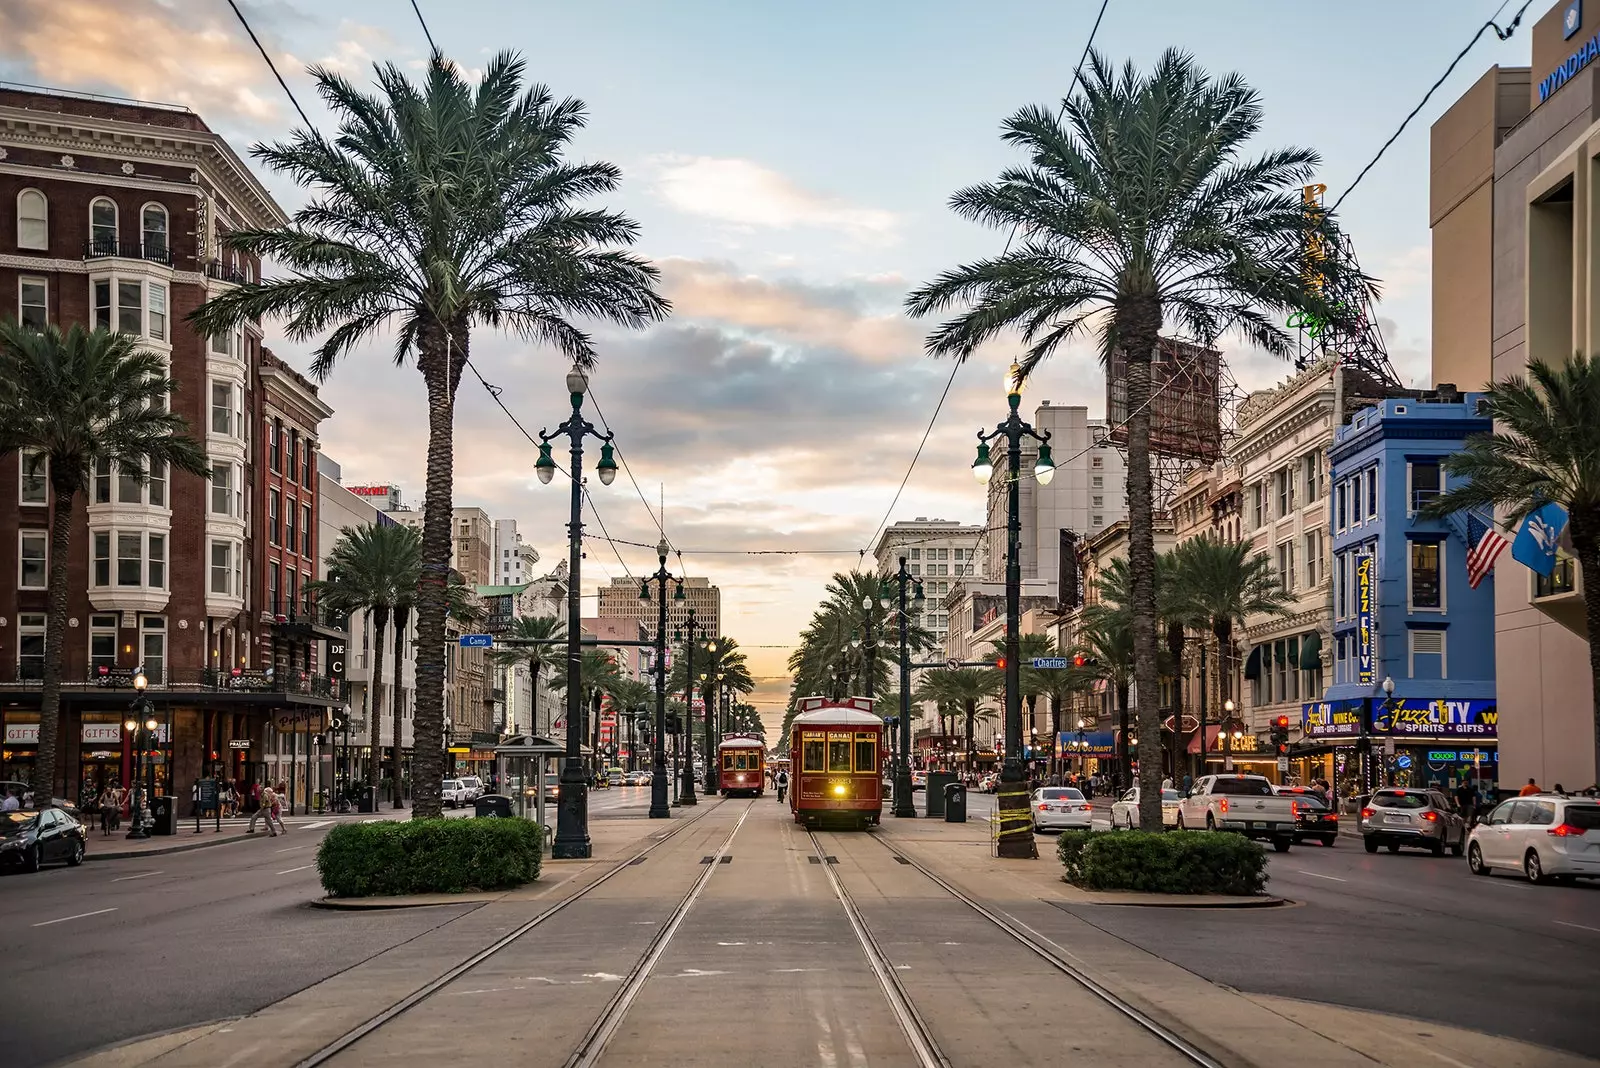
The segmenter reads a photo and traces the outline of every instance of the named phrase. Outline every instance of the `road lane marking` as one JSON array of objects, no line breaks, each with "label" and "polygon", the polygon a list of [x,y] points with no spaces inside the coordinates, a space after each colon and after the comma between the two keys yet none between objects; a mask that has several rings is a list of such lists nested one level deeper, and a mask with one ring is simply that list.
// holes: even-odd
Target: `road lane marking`
[{"label": "road lane marking", "polygon": [[119,910],[115,907],[108,908],[32,924],[35,928],[59,923],[81,918],[85,918],[104,914]]},{"label": "road lane marking", "polygon": [[301,844],[301,846],[287,847],[281,849],[275,850],[275,853],[282,853],[302,849],[307,847]]},{"label": "road lane marking", "polygon": [[1309,871],[1301,869],[1296,869],[1297,873],[1332,881],[1343,882],[1347,882],[1347,879],[1332,876]]},{"label": "road lane marking", "polygon": [[1600,928],[1566,921],[1555,920],[1554,922],[1560,925],[1581,929],[1597,933],[1600,933]]},{"label": "road lane marking", "polygon": [[331,820],[322,820],[317,822],[301,825],[305,830],[316,829],[328,825],[337,821]]},{"label": "road lane marking", "polygon": [[300,871],[305,870],[313,866],[309,864],[274,873],[277,875],[282,875],[289,874]]},{"label": "road lane marking", "polygon": [[140,879],[165,873],[161,871],[150,871],[128,876],[120,877],[110,880],[112,883]]}]

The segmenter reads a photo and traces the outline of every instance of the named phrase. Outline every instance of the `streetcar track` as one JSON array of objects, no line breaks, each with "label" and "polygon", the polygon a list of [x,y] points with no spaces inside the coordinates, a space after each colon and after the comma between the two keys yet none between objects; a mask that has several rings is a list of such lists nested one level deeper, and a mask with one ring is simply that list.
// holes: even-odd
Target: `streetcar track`
[{"label": "streetcar track", "polygon": [[734,838],[755,806],[752,799],[714,855],[715,862],[702,864],[704,869],[664,923],[661,924],[637,962],[566,1061],[565,1068],[588,1068],[598,1062],[636,997],[650,977],[651,972],[714,873],[722,864],[715,861],[724,860]]},{"label": "streetcar track", "polygon": [[951,1063],[940,1049],[930,1029],[916,1009],[899,978],[896,969],[876,940],[836,871],[836,866],[820,842],[815,831],[806,830],[822,868],[842,906],[872,970],[889,1003],[891,1009],[922,1068],[951,1068]]},{"label": "streetcar track", "polygon": [[[427,983],[298,1062],[294,1068],[317,1068],[435,994],[571,905],[633,866],[649,854],[721,807],[725,800],[720,800],[715,804],[704,808],[696,815],[671,828],[659,838],[612,867],[571,895],[555,903],[518,927],[449,969]],[[713,865],[702,874],[701,881],[717,866]]]},{"label": "streetcar track", "polygon": [[[1049,942],[1047,938],[1008,915],[998,914],[960,889],[919,861],[906,855],[876,835],[870,833],[868,837],[890,852],[896,861],[911,867],[1052,967],[1076,982],[1102,1002],[1195,1065],[1205,1068],[1227,1068],[1226,1064],[1197,1046],[1126,999],[1116,994],[1085,970],[1067,961],[1038,942],[1030,934]],[[831,865],[824,865],[849,912],[854,912],[854,907]],[[820,854],[823,848],[812,833],[813,844]],[[852,914],[852,924],[859,922]],[[866,929],[863,923],[857,934]]]}]

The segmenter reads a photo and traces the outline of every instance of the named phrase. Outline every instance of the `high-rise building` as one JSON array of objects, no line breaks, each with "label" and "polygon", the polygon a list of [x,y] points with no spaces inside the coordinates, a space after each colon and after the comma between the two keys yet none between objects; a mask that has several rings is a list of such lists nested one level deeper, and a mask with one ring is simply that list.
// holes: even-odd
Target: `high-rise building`
[{"label": "high-rise building", "polygon": [[496,585],[520,585],[532,581],[537,575],[535,569],[540,559],[539,553],[533,546],[524,542],[515,519],[494,520],[492,554]]},{"label": "high-rise building", "polygon": [[[494,523],[483,509],[475,507],[458,507],[453,509],[451,535],[452,552],[450,564],[469,586],[495,585],[494,550]],[[424,513],[421,509],[399,510],[391,509],[388,513],[395,521],[419,531],[423,529]]]},{"label": "high-rise building", "polygon": [[908,571],[922,580],[924,595],[923,612],[915,618],[923,627],[934,634],[942,647],[948,634],[950,617],[942,602],[963,576],[971,577],[983,571],[978,564],[979,549],[983,539],[983,527],[949,520],[919,517],[911,521],[899,521],[886,528],[873,549],[879,574],[890,575],[898,572],[900,556],[906,557]]},{"label": "high-rise building", "polygon": [[[675,585],[669,584],[667,601],[669,637],[672,628],[683,624],[691,607],[695,611],[698,631],[709,637],[722,635],[720,625],[721,611],[720,589],[702,577],[687,577],[682,580],[684,601],[674,599]],[[609,585],[599,587],[599,613],[601,617],[643,621],[649,628],[652,636],[657,622],[658,607],[653,599],[660,590],[654,582],[649,585],[652,601],[642,601],[639,596],[642,579],[614,578]]]}]

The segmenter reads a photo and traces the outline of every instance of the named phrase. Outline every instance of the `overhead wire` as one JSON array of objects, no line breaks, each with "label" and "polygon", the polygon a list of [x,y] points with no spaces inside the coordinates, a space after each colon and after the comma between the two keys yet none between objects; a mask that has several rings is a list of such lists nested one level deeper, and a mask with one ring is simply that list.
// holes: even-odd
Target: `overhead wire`
[{"label": "overhead wire", "polygon": [[227,1],[279,84],[282,88],[307,128],[315,129],[274,63],[245,17],[235,0]]}]

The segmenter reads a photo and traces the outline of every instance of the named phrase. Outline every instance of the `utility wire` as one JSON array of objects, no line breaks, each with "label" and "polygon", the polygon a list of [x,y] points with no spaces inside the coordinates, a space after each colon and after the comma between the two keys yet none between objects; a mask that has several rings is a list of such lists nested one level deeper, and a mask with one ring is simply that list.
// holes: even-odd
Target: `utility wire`
[{"label": "utility wire", "polygon": [[287,96],[307,128],[315,129],[306,115],[265,49],[243,14],[235,0],[226,0],[229,4]]},{"label": "utility wire", "polygon": [[431,52],[438,53],[439,51],[435,44],[427,25],[418,5],[417,0],[411,0],[411,5],[421,25],[426,38],[429,44]]}]

